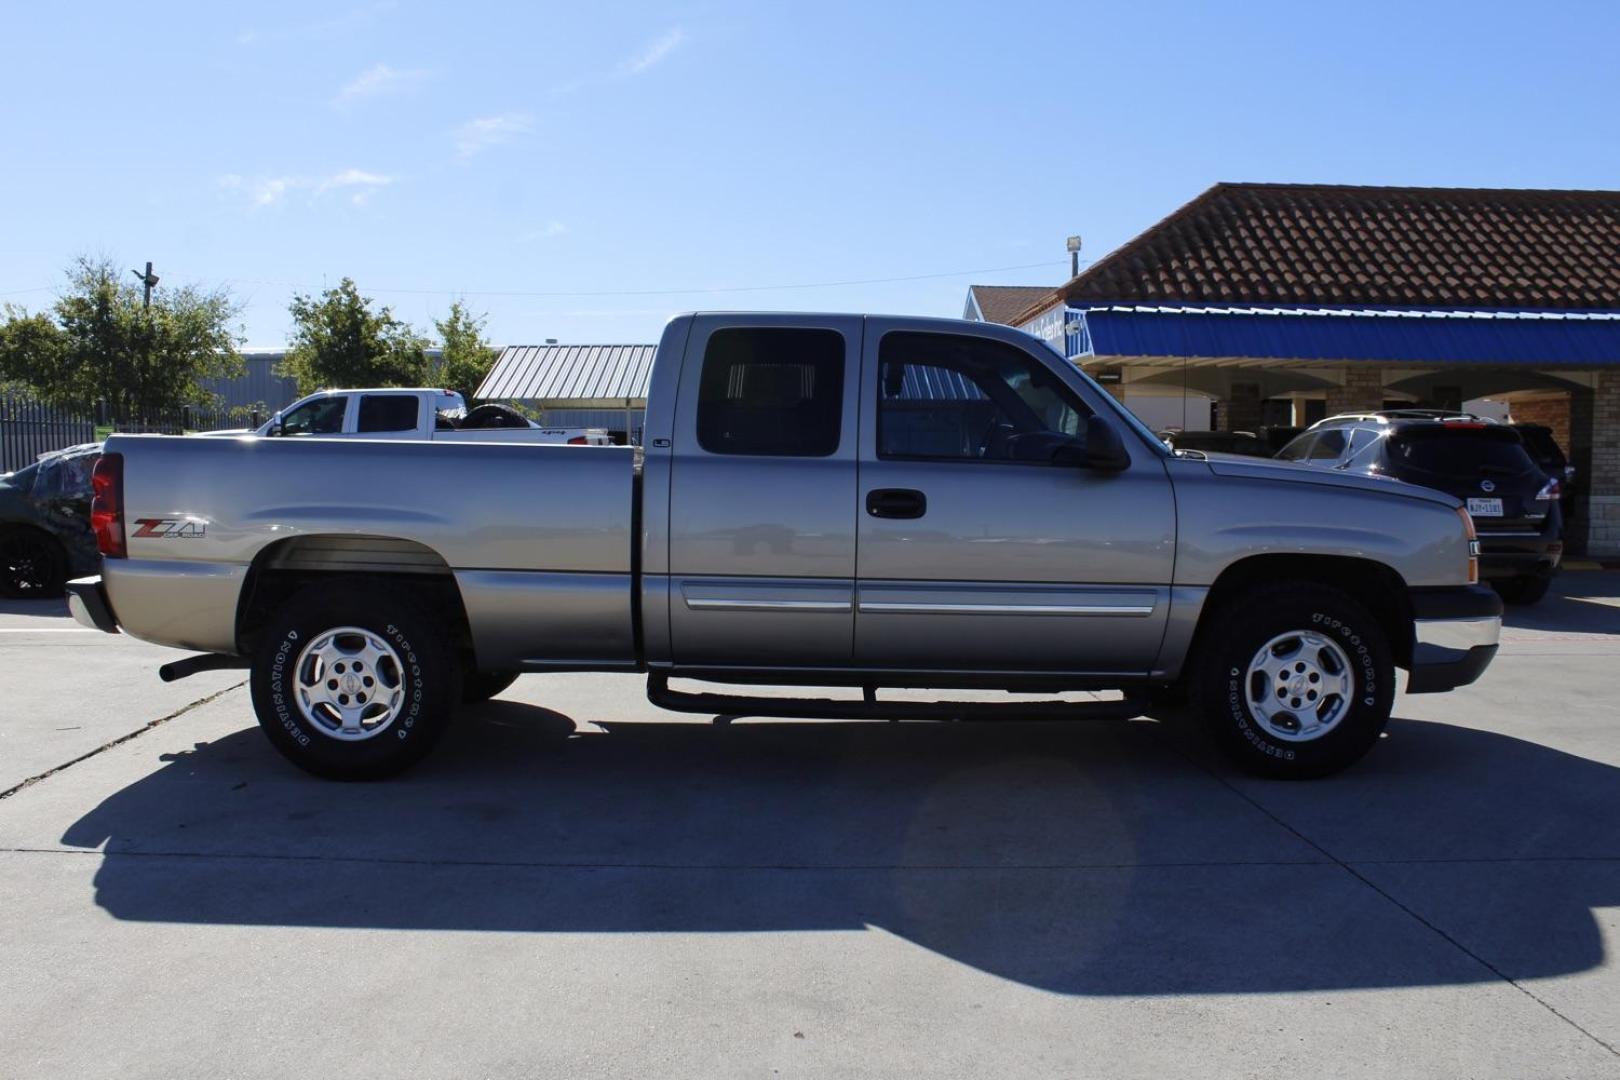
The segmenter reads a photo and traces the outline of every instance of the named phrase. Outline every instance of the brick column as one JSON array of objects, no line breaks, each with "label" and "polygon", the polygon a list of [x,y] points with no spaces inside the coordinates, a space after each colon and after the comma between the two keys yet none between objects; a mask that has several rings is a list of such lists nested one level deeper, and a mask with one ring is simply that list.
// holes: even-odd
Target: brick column
[{"label": "brick column", "polygon": [[1232,382],[1228,396],[1220,402],[1219,419],[1221,431],[1254,431],[1261,423],[1261,393],[1259,384],[1250,382]]},{"label": "brick column", "polygon": [[1326,411],[1328,416],[1344,413],[1357,413],[1374,411],[1382,407],[1384,395],[1382,373],[1378,368],[1364,365],[1352,365],[1344,370],[1344,384],[1340,386],[1329,386],[1326,390]]},{"label": "brick column", "polygon": [[[1586,467],[1584,486],[1586,490],[1585,536],[1587,554],[1600,557],[1620,557],[1620,371],[1612,370],[1599,371],[1591,397],[1590,462]],[[1571,443],[1575,443],[1582,433],[1577,428],[1576,420],[1582,410],[1577,399],[1572,404]]]}]

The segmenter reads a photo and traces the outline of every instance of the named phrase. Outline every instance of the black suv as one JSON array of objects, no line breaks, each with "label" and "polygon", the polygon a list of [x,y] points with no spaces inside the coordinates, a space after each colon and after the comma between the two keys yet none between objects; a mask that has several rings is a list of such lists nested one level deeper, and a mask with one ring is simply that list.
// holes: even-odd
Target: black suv
[{"label": "black suv", "polygon": [[1480,573],[1508,603],[1531,604],[1543,598],[1562,555],[1561,477],[1547,475],[1527,451],[1520,433],[1511,427],[1474,416],[1413,409],[1331,417],[1316,424],[1285,446],[1276,457],[1314,466],[1386,476],[1447,492],[1463,501],[1475,523],[1481,546]]}]

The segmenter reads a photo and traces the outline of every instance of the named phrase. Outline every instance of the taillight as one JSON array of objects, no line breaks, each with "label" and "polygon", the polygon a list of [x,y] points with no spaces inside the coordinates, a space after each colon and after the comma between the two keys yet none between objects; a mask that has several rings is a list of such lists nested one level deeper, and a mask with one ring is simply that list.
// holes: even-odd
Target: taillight
[{"label": "taillight", "polygon": [[93,494],[90,517],[98,548],[104,557],[125,558],[127,554],[123,516],[123,460],[121,454],[108,453],[100,456],[93,468],[92,476]]},{"label": "taillight", "polygon": [[1479,580],[1479,562],[1480,546],[1475,526],[1472,517],[1465,508],[1459,507],[1455,510],[1463,522],[1467,543],[1467,583],[1472,584],[1477,584]]},{"label": "taillight", "polygon": [[1555,477],[1549,477],[1546,483],[1540,490],[1535,497],[1537,501],[1552,501],[1561,499],[1561,481]]},{"label": "taillight", "polygon": [[587,445],[589,440],[584,436],[575,436],[567,440],[567,445]]}]

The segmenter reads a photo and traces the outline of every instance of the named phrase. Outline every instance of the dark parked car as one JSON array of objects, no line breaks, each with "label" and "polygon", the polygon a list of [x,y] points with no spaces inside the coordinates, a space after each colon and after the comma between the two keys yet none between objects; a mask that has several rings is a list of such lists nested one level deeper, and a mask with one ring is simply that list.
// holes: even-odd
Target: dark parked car
[{"label": "dark parked car", "polygon": [[1170,429],[1156,433],[1172,450],[1191,450],[1259,457],[1270,457],[1273,451],[1256,435],[1250,432],[1190,431]]},{"label": "dark parked car", "polygon": [[1543,598],[1562,556],[1561,475],[1548,475],[1536,462],[1515,428],[1472,416],[1402,410],[1324,419],[1288,444],[1277,456],[1312,466],[1386,476],[1446,492],[1462,500],[1474,521],[1481,547],[1480,573],[1508,603],[1531,604]]},{"label": "dark parked car", "polygon": [[44,455],[37,462],[13,473],[0,475],[0,595],[9,598],[40,598],[60,595],[67,578],[96,573],[100,559],[90,525],[91,473],[102,444],[87,444]]}]

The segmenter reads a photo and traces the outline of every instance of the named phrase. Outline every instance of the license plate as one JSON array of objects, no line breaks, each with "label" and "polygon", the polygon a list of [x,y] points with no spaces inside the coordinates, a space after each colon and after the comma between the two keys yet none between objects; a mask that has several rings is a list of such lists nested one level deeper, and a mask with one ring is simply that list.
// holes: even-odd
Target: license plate
[{"label": "license plate", "polygon": [[1503,502],[1501,498],[1467,498],[1467,507],[1469,514],[1476,517],[1503,517]]}]

